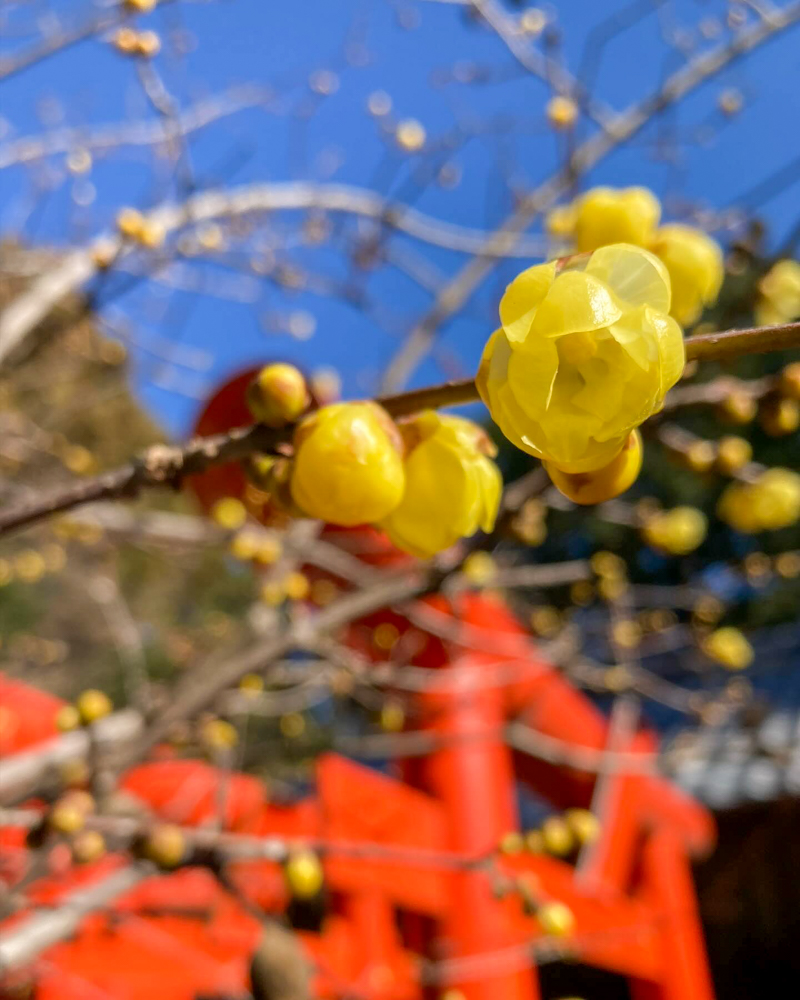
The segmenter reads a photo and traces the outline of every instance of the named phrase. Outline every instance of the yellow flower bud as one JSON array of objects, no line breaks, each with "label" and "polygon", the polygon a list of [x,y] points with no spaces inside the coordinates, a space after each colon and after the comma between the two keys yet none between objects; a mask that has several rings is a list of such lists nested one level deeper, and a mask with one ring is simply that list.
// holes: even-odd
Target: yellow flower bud
[{"label": "yellow flower bud", "polygon": [[566,820],[579,843],[584,844],[592,843],[598,838],[601,831],[600,823],[596,815],[588,809],[576,808],[570,808],[565,813]]},{"label": "yellow flower bud", "polygon": [[759,284],[759,298],[755,307],[755,320],[760,325],[777,325],[790,322],[800,317],[800,263],[794,260],[786,259],[777,262],[761,280]]},{"label": "yellow flower bud", "polygon": [[211,517],[218,526],[228,530],[235,530],[243,526],[247,518],[247,512],[243,504],[235,497],[223,497],[215,502],[211,510]]},{"label": "yellow flower bud", "polygon": [[288,573],[283,582],[283,586],[286,596],[291,600],[303,600],[308,596],[310,589],[310,584],[308,579],[302,572],[296,571]]},{"label": "yellow flower bud", "polygon": [[618,189],[607,187],[597,187],[589,191],[576,201],[575,237],[577,250],[582,252],[617,243],[624,243],[647,246],[659,222],[661,207],[657,197],[648,189],[641,187]]},{"label": "yellow flower bud", "polygon": [[133,29],[129,27],[121,27],[115,33],[112,39],[112,43],[118,52],[127,55],[133,54],[137,50],[138,37],[138,33]]},{"label": "yellow flower bud", "polygon": [[77,835],[72,842],[71,848],[74,861],[79,864],[88,864],[98,860],[105,854],[105,841],[101,833],[95,830],[84,830]]},{"label": "yellow flower bud", "polygon": [[516,446],[570,474],[602,469],[618,456],[633,430],[661,407],[665,394],[681,375],[686,357],[680,326],[669,316],[670,282],[665,266],[649,252],[628,244],[603,247],[590,255],[531,267],[511,282],[500,303],[501,328],[488,341],[476,379],[478,390],[504,435]]},{"label": "yellow flower bud", "polygon": [[555,237],[564,238],[572,236],[574,232],[576,223],[577,216],[576,207],[572,204],[556,206],[547,214],[545,222],[545,228],[550,235]]},{"label": "yellow flower bud", "polygon": [[116,218],[116,224],[120,235],[127,239],[138,239],[144,224],[144,218],[140,212],[133,208],[127,207],[120,210]]},{"label": "yellow flower bud", "polygon": [[769,399],[763,404],[760,414],[760,423],[766,433],[774,437],[784,436],[793,432],[800,426],[800,404],[794,399],[783,397],[774,397]]},{"label": "yellow flower bud", "polygon": [[751,645],[739,629],[732,627],[724,627],[716,630],[706,637],[703,643],[703,649],[706,654],[717,661],[728,669],[739,670],[744,669],[752,663],[754,656],[754,652]]},{"label": "yellow flower bud", "polygon": [[488,552],[477,551],[470,554],[464,561],[462,568],[463,575],[474,585],[480,587],[490,584],[497,574],[497,565],[494,559]]},{"label": "yellow flower bud", "polygon": [[426,131],[423,125],[417,119],[407,119],[398,123],[395,133],[395,138],[398,145],[403,151],[413,153],[419,152],[425,144],[426,140]]},{"label": "yellow flower bud", "polygon": [[761,474],[754,483],[733,483],[727,487],[720,498],[717,508],[718,516],[737,531],[754,534],[766,530],[775,530],[794,524],[800,517],[800,475],[790,470],[782,468],[772,468]]},{"label": "yellow flower bud", "polygon": [[672,298],[671,315],[682,325],[690,324],[697,320],[705,307],[716,301],[724,275],[723,254],[717,242],[699,229],[681,224],[670,224],[659,228],[649,248],[667,265],[672,285]]},{"label": "yellow flower bud", "polygon": [[212,719],[204,724],[201,735],[202,743],[208,750],[216,751],[230,750],[238,744],[238,733],[235,727],[231,723],[221,719]]},{"label": "yellow flower bud", "polygon": [[546,819],[542,825],[541,830],[545,848],[549,853],[559,857],[563,857],[570,854],[575,846],[575,837],[568,823],[561,816],[551,816]]},{"label": "yellow flower bud", "polygon": [[377,403],[334,403],[305,418],[295,433],[296,455],[291,482],[291,493],[295,502],[307,515],[342,526],[351,526],[383,520],[397,507],[403,496],[405,480],[402,458],[402,440],[388,415]]},{"label": "yellow flower bud", "polygon": [[731,435],[722,438],[718,444],[716,460],[717,470],[724,474],[731,475],[740,470],[749,463],[752,457],[752,447],[748,441],[743,438]]},{"label": "yellow flower bud", "polygon": [[147,13],[152,11],[156,7],[158,0],[125,0],[126,6],[138,13]]},{"label": "yellow flower bud", "polygon": [[140,32],[137,39],[135,50],[137,54],[150,59],[159,53],[161,46],[161,41],[159,36],[155,31],[149,30]]},{"label": "yellow flower bud", "polygon": [[502,478],[496,465],[488,456],[494,449],[486,434],[475,424],[462,418],[426,410],[400,427],[407,449],[405,464],[405,490],[400,503],[381,524],[393,543],[405,551],[422,558],[428,558],[481,529],[487,532],[493,528],[502,491]]},{"label": "yellow flower bud", "polygon": [[183,860],[186,854],[187,846],[184,834],[180,827],[170,824],[161,824],[156,827],[146,836],[142,845],[142,854],[161,868],[166,869],[176,868]]},{"label": "yellow flower bud", "polygon": [[55,723],[60,732],[69,732],[79,727],[81,723],[80,715],[77,708],[72,705],[64,705],[57,713]]},{"label": "yellow flower bud", "polygon": [[578,473],[566,473],[549,463],[545,463],[545,467],[553,483],[563,494],[574,502],[583,505],[590,505],[604,502],[617,496],[626,491],[635,481],[641,469],[643,456],[642,440],[639,431],[631,431],[627,441],[618,455],[607,465],[597,470]]},{"label": "yellow flower bud", "polygon": [[800,362],[794,362],[787,365],[781,373],[778,385],[779,391],[784,395],[792,399],[800,400]]},{"label": "yellow flower bud", "polygon": [[500,853],[507,855],[512,855],[521,853],[524,848],[524,840],[522,835],[516,831],[508,831],[501,839],[499,846]]},{"label": "yellow flower bud", "polygon": [[283,363],[276,363],[264,367],[250,384],[247,390],[247,405],[256,420],[271,427],[279,427],[296,420],[309,407],[310,399],[304,376],[295,366]]},{"label": "yellow flower bud", "polygon": [[82,692],[75,703],[82,723],[86,726],[98,721],[111,713],[113,707],[111,701],[105,693],[96,689],[89,689]]},{"label": "yellow flower bud", "polygon": [[575,918],[569,907],[562,903],[553,901],[544,905],[537,911],[537,917],[544,932],[549,935],[559,937],[569,936],[573,932],[575,924]]},{"label": "yellow flower bud", "polygon": [[284,873],[289,890],[296,899],[312,899],[322,890],[324,879],[322,867],[316,852],[306,849],[292,851],[285,864]]},{"label": "yellow flower bud", "polygon": [[716,447],[712,442],[705,440],[699,439],[692,442],[687,449],[684,456],[685,461],[688,468],[695,472],[702,473],[708,472],[714,465],[716,458]]},{"label": "yellow flower bud", "polygon": [[707,531],[707,519],[701,511],[691,506],[679,506],[671,510],[659,512],[648,519],[642,530],[643,539],[653,547],[674,555],[685,555],[697,549],[705,539]]},{"label": "yellow flower bud", "polygon": [[731,423],[742,425],[750,423],[756,415],[758,407],[755,399],[748,393],[742,390],[732,390],[720,403],[718,409],[720,416]]},{"label": "yellow flower bud", "polygon": [[549,123],[554,129],[564,130],[572,128],[576,121],[579,113],[577,104],[571,98],[561,95],[556,95],[549,100],[546,109],[546,115]]}]

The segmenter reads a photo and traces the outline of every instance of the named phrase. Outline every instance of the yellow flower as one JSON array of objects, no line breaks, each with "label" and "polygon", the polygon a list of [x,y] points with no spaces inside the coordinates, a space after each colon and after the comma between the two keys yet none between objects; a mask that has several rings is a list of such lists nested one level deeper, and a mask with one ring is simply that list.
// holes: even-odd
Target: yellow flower
[{"label": "yellow flower", "polygon": [[428,558],[481,529],[488,532],[494,527],[502,486],[501,474],[489,456],[494,449],[486,434],[475,424],[463,418],[426,411],[400,426],[406,446],[405,474],[406,486],[401,502],[382,524],[392,542],[400,548],[421,558]]},{"label": "yellow flower", "polygon": [[761,474],[757,480],[751,483],[735,483],[728,486],[721,496],[717,508],[718,516],[737,531],[754,534],[761,531],[779,529],[795,523],[800,517],[800,474],[784,468],[772,468]]},{"label": "yellow flower", "polygon": [[597,187],[589,191],[576,201],[575,235],[576,247],[579,252],[591,251],[603,246],[618,243],[627,243],[643,246],[648,244],[660,219],[661,207],[657,198],[649,189],[642,187],[619,189],[608,187]]},{"label": "yellow flower", "polygon": [[402,457],[402,441],[390,417],[380,406],[371,402],[331,404],[310,415],[302,421],[295,432],[294,443],[296,455],[292,470],[291,493],[295,503],[309,516],[342,526],[351,526],[383,520],[402,500],[405,481]]},{"label": "yellow flower", "polygon": [[710,657],[729,669],[740,670],[745,668],[752,663],[754,656],[753,648],[739,629],[732,627],[723,627],[712,632],[703,642],[703,650]]},{"label": "yellow flower", "polygon": [[764,277],[759,284],[760,297],[755,308],[755,320],[760,325],[776,325],[792,321],[800,317],[800,263],[789,258],[776,263]]},{"label": "yellow flower", "polygon": [[705,306],[713,304],[719,292],[724,275],[723,255],[719,244],[701,230],[681,224],[670,224],[659,228],[649,248],[664,262],[669,272],[672,286],[672,302],[671,315],[682,325],[690,324],[699,318]]},{"label": "yellow flower", "polygon": [[643,537],[647,543],[665,552],[676,555],[685,555],[697,549],[704,541],[707,531],[707,519],[701,511],[691,506],[680,506],[670,510],[659,512],[648,519],[642,531]]},{"label": "yellow flower", "polygon": [[621,244],[598,249],[594,253],[528,268],[509,285],[500,303],[501,327],[487,343],[476,380],[482,398],[502,432],[514,445],[570,474],[595,471],[610,463],[621,451],[633,429],[661,408],[666,391],[679,379],[686,359],[680,326],[668,315],[671,300],[669,276],[663,264],[649,252],[631,245]]}]

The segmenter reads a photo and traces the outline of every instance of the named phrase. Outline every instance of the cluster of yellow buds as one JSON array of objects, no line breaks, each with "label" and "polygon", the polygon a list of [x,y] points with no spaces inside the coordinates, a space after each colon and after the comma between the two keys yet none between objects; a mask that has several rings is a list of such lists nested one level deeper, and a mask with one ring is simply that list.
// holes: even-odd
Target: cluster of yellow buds
[{"label": "cluster of yellow buds", "polygon": [[161,46],[160,36],[153,30],[139,31],[129,27],[121,27],[115,33],[112,39],[112,43],[117,51],[124,55],[136,56],[150,59],[159,53]]},{"label": "cluster of yellow buds", "polygon": [[673,555],[687,555],[699,547],[705,539],[707,531],[707,517],[698,509],[691,506],[680,506],[670,510],[660,511],[646,519],[642,529],[642,537],[650,546]]},{"label": "cluster of yellow buds", "polygon": [[147,249],[153,250],[159,248],[164,242],[166,235],[164,227],[157,221],[147,218],[135,208],[127,207],[120,210],[116,219],[117,228],[121,236],[125,239],[138,244]]},{"label": "cluster of yellow buds", "polygon": [[272,427],[286,426],[300,418],[293,432],[294,457],[257,456],[249,465],[250,480],[272,496],[278,506],[292,514],[317,518],[343,527],[371,524],[380,526],[398,548],[426,559],[479,530],[491,531],[496,517],[502,486],[501,475],[491,458],[496,450],[487,435],[477,425],[463,418],[425,411],[396,424],[382,407],[373,401],[330,404],[303,416],[312,401],[303,375],[292,365],[276,364],[265,367],[249,387],[246,400],[255,418]]},{"label": "cluster of yellow buds", "polygon": [[800,475],[788,469],[776,467],[765,471],[753,482],[738,482],[730,484],[723,493],[717,506],[718,516],[731,527],[740,532],[750,534],[787,527],[800,520]]},{"label": "cluster of yellow buds", "polygon": [[520,449],[543,460],[556,485],[577,502],[593,503],[618,495],[636,479],[641,463],[641,441],[635,429],[662,406],[666,392],[680,378],[685,360],[683,337],[678,323],[668,315],[671,298],[669,274],[661,261],[649,252],[631,244],[616,244],[582,255],[528,268],[509,285],[500,303],[501,326],[487,343],[476,379],[479,392],[504,435]]},{"label": "cluster of yellow buds", "polygon": [[700,315],[704,307],[716,301],[724,274],[722,251],[716,242],[698,228],[680,224],[669,224],[659,227],[662,206],[653,192],[643,187],[623,188],[597,187],[588,191],[569,205],[556,207],[548,216],[547,229],[553,236],[570,237],[577,252],[587,252],[616,243],[628,243],[649,249],[662,260],[671,278],[672,288],[671,315],[682,325],[693,323]]},{"label": "cluster of yellow buds", "polygon": [[800,317],[800,263],[789,258],[777,262],[761,280],[759,284],[759,296],[755,308],[755,320],[760,325],[775,325],[790,322]]},{"label": "cluster of yellow buds", "polygon": [[63,732],[68,732],[77,728],[82,725],[87,726],[97,722],[111,713],[114,705],[105,693],[96,689],[87,689],[81,693],[75,703],[64,705],[58,712],[55,720],[57,728]]}]

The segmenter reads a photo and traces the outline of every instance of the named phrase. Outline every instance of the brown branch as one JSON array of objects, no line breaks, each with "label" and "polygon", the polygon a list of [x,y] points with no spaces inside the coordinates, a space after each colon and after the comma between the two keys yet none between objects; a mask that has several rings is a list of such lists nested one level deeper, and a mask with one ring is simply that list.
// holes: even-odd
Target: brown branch
[{"label": "brown branch", "polygon": [[[26,502],[0,513],[0,535],[31,525],[48,517],[94,501],[135,497],[144,489],[155,487],[178,487],[186,476],[200,473],[214,466],[241,459],[258,452],[274,452],[277,447],[290,441],[293,431],[292,425],[275,431],[259,424],[204,438],[194,439],[185,446],[156,445],[146,450],[140,458],[121,468],[56,490],[35,502]],[[800,322],[781,326],[752,328],[688,337],[685,343],[687,360],[726,361],[743,355],[800,347]],[[427,408],[442,408],[477,401],[479,397],[473,379],[464,379],[389,396],[379,397],[377,401],[394,417],[404,416]]]}]

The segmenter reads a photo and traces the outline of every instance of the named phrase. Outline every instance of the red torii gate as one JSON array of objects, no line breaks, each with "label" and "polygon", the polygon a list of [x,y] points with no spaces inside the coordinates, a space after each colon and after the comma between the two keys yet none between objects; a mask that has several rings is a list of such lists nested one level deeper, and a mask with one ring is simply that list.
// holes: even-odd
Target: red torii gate
[{"label": "red torii gate", "polygon": [[[373,1000],[427,999],[453,989],[465,1000],[539,1000],[534,948],[547,937],[518,890],[522,878],[536,896],[565,903],[575,916],[575,932],[555,944],[566,956],[626,976],[634,1000],[712,1000],[713,994],[689,868],[689,857],[709,850],[714,838],[709,813],[655,773],[656,738],[642,731],[612,750],[643,766],[615,766],[600,774],[514,752],[504,736],[508,721],[516,720],[565,747],[609,751],[609,721],[540,654],[499,597],[465,592],[450,601],[439,595],[419,601],[406,616],[385,610],[350,627],[346,641],[375,662],[385,657],[367,639],[377,625],[391,623],[402,637],[412,631],[419,640],[415,664],[430,671],[431,681],[413,696],[409,717],[415,729],[435,737],[430,754],[400,762],[398,777],[389,777],[330,753],[318,761],[315,794],[287,808],[269,804],[259,783],[244,775],[224,776],[208,765],[164,758],[133,768],[122,785],[168,820],[198,826],[216,816],[219,783],[226,781],[224,827],[243,834],[280,837],[318,845],[323,860],[329,907],[319,933],[298,932],[318,970],[314,988],[321,998],[352,996]],[[150,1000],[142,963],[166,963],[159,996],[190,999],[200,990],[245,988],[247,960],[258,938],[258,923],[239,910],[231,917],[231,901],[207,872],[191,869],[149,880],[105,913],[90,917],[78,938],[43,954],[37,998],[84,999],[86,982],[121,1000]],[[515,784],[524,782],[558,809],[591,804],[601,781],[600,837],[573,863],[534,853],[504,854],[497,849],[504,836],[519,829]],[[290,901],[279,864],[243,860],[230,866],[242,893],[269,913],[283,913]],[[247,422],[246,411],[235,406],[250,373],[228,386],[207,408],[198,429],[204,434]],[[56,901],[74,885],[121,862],[112,858],[31,887],[38,898]],[[180,915],[136,915],[153,898],[173,905],[199,899],[214,915],[200,927]],[[205,502],[242,491],[245,483],[219,469],[197,491]],[[169,938],[202,957],[183,984],[169,972],[175,957]],[[424,631],[426,614],[451,627]],[[233,931],[219,944],[222,923]],[[42,738],[40,727],[21,744]]]}]

